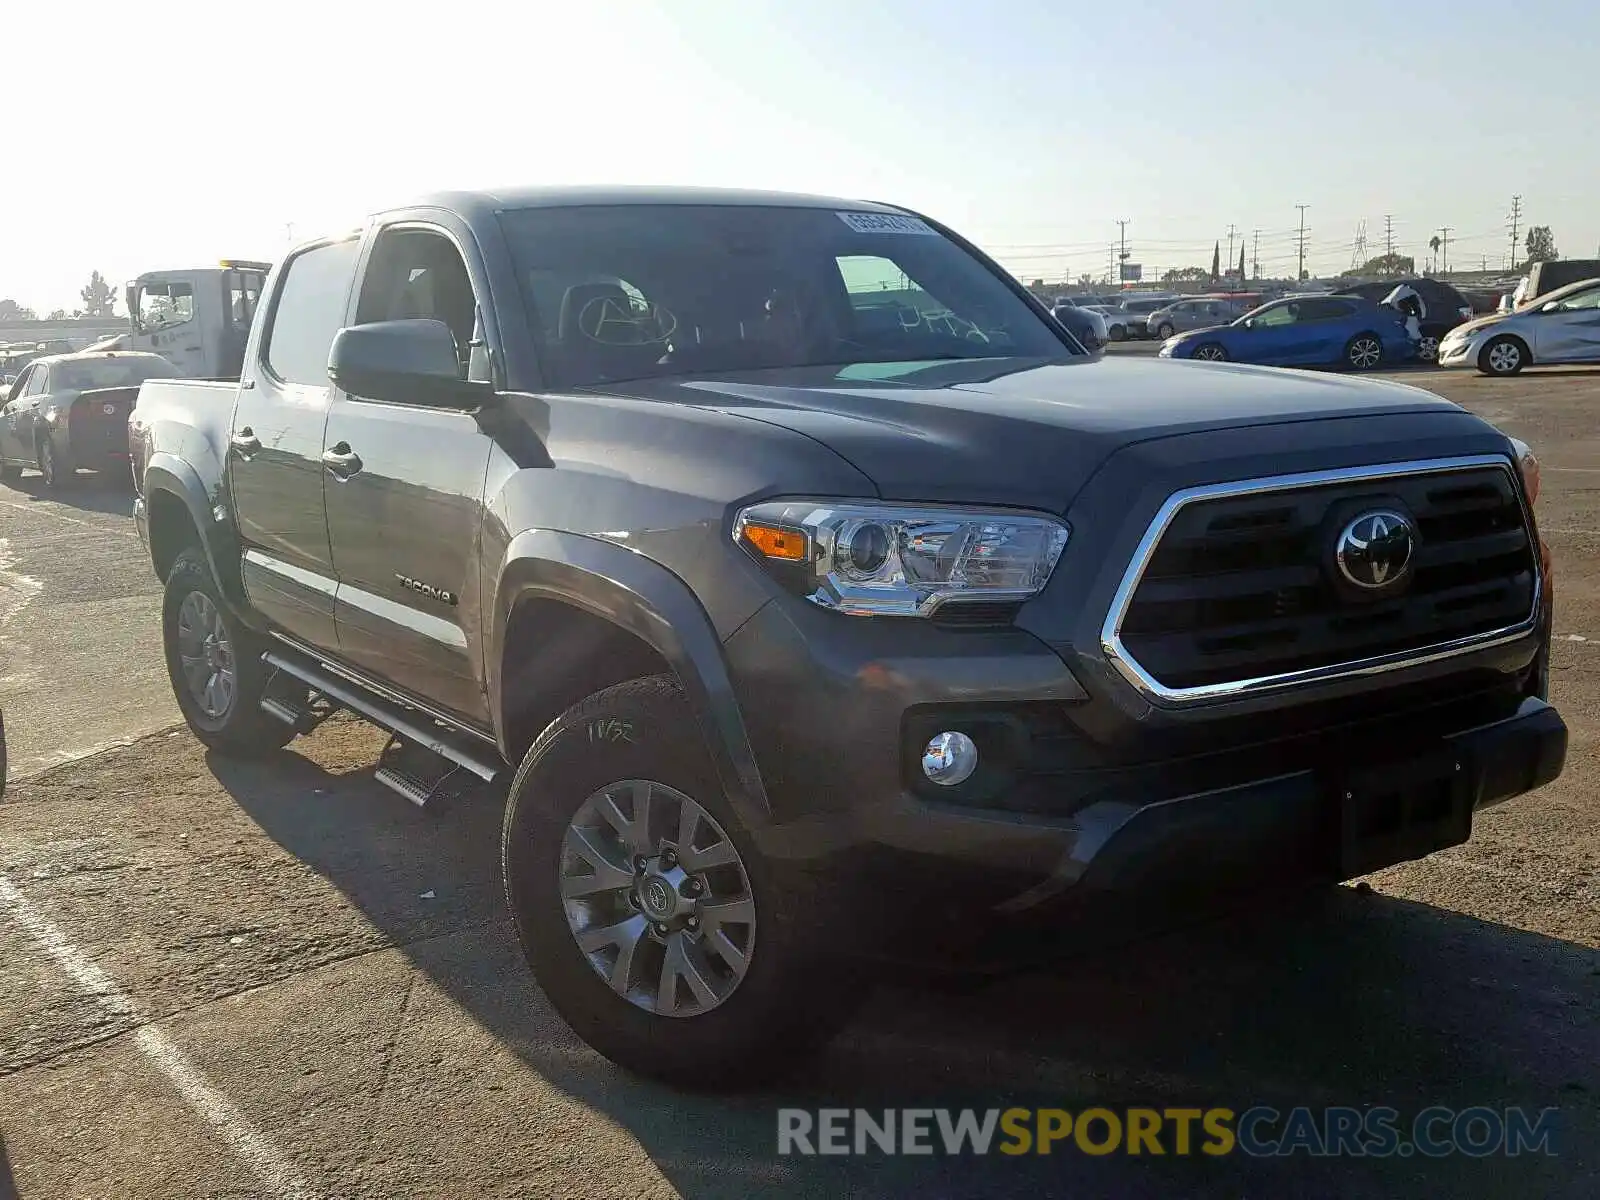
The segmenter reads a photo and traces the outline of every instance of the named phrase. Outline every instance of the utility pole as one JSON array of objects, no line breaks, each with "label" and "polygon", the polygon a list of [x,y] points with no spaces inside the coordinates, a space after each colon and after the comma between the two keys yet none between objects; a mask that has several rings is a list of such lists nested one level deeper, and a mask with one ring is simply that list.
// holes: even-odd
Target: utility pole
[{"label": "utility pole", "polygon": [[1394,245],[1392,227],[1392,215],[1385,214],[1385,257],[1391,257],[1394,253]]},{"label": "utility pole", "polygon": [[1517,260],[1517,249],[1519,238],[1519,226],[1521,214],[1521,196],[1517,195],[1513,197],[1511,213],[1509,217],[1510,233],[1510,251],[1508,265],[1508,269],[1515,269]]},{"label": "utility pole", "polygon": [[1130,222],[1126,219],[1121,219],[1116,221],[1119,227],[1119,235],[1120,251],[1118,257],[1118,269],[1114,282],[1120,284],[1124,282],[1121,275],[1121,268],[1126,262],[1128,255],[1126,248],[1126,225]]},{"label": "utility pole", "polygon": [[1231,222],[1228,228],[1229,250],[1227,261],[1231,270],[1235,261],[1233,257],[1234,242],[1235,236],[1235,225]]},{"label": "utility pole", "polygon": [[1300,212],[1300,222],[1298,240],[1298,265],[1296,278],[1297,282],[1305,276],[1304,265],[1306,245],[1305,212],[1309,205],[1301,204],[1295,206]]},{"label": "utility pole", "polygon": [[1450,238],[1451,227],[1441,227],[1441,247],[1442,261],[1441,274],[1448,274],[1448,249]]},{"label": "utility pole", "polygon": [[1261,277],[1260,271],[1259,250],[1259,227],[1253,231],[1253,238],[1252,261],[1253,273],[1252,278],[1259,280]]}]

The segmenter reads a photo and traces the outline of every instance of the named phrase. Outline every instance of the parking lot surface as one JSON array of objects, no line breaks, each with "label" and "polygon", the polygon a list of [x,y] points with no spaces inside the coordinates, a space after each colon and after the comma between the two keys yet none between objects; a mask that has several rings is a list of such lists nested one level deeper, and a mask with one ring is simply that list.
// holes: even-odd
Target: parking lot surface
[{"label": "parking lot surface", "polygon": [[[1267,906],[963,992],[884,983],[828,1052],[780,1088],[730,1098],[679,1093],[625,1076],[572,1038],[531,983],[503,912],[497,869],[500,796],[485,791],[421,812],[368,778],[383,735],[352,721],[335,721],[265,763],[240,764],[208,756],[176,721],[159,652],[157,587],[132,535],[125,492],[84,482],[62,499],[42,500],[35,475],[0,493],[0,696],[16,761],[0,817],[0,1181],[23,1197],[328,1196],[1109,1196],[1374,1195],[1591,1197],[1600,1194],[1600,766],[1600,371],[1536,371],[1508,382],[1413,370],[1395,377],[1444,393],[1533,444],[1545,467],[1540,523],[1557,559],[1553,693],[1573,730],[1566,774],[1550,788],[1481,815],[1470,843],[1323,895]],[[1088,1155],[1064,1146],[1048,1157],[788,1157],[777,1155],[777,1108],[1095,1106],[1384,1105],[1558,1109],[1557,1155],[1351,1158]]]}]

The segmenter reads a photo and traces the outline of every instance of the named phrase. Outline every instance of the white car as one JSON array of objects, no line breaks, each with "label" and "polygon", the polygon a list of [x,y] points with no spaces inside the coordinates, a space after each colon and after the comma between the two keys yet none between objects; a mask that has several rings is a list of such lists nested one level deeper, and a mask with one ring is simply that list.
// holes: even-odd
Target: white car
[{"label": "white car", "polygon": [[1600,363],[1600,278],[1592,278],[1555,290],[1526,308],[1472,320],[1451,330],[1439,343],[1438,365],[1447,368],[1473,366],[1486,375],[1510,376],[1533,364]]}]

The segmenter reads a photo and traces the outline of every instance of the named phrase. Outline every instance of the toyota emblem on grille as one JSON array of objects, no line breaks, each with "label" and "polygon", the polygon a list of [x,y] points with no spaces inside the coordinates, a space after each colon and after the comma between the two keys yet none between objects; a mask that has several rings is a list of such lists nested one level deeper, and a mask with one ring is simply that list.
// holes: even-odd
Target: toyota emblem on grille
[{"label": "toyota emblem on grille", "polygon": [[1409,570],[1415,547],[1416,537],[1410,519],[1394,510],[1376,510],[1362,513],[1346,524],[1339,535],[1335,548],[1335,558],[1340,574],[1351,584],[1363,590],[1374,591],[1395,586]]}]

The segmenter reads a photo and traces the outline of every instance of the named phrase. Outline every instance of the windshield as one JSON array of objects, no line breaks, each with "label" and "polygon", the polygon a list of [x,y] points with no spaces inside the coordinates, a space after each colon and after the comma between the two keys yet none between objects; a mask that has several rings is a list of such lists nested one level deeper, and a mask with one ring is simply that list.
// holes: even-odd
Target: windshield
[{"label": "windshield", "polygon": [[757,369],[955,358],[1062,357],[1075,351],[989,267],[914,217],[797,207],[653,205],[523,208],[501,216],[551,383],[567,388],[651,376]]},{"label": "windshield", "polygon": [[148,379],[176,376],[176,369],[164,359],[153,358],[112,358],[95,361],[58,363],[52,371],[51,390],[86,390],[136,385]]}]

